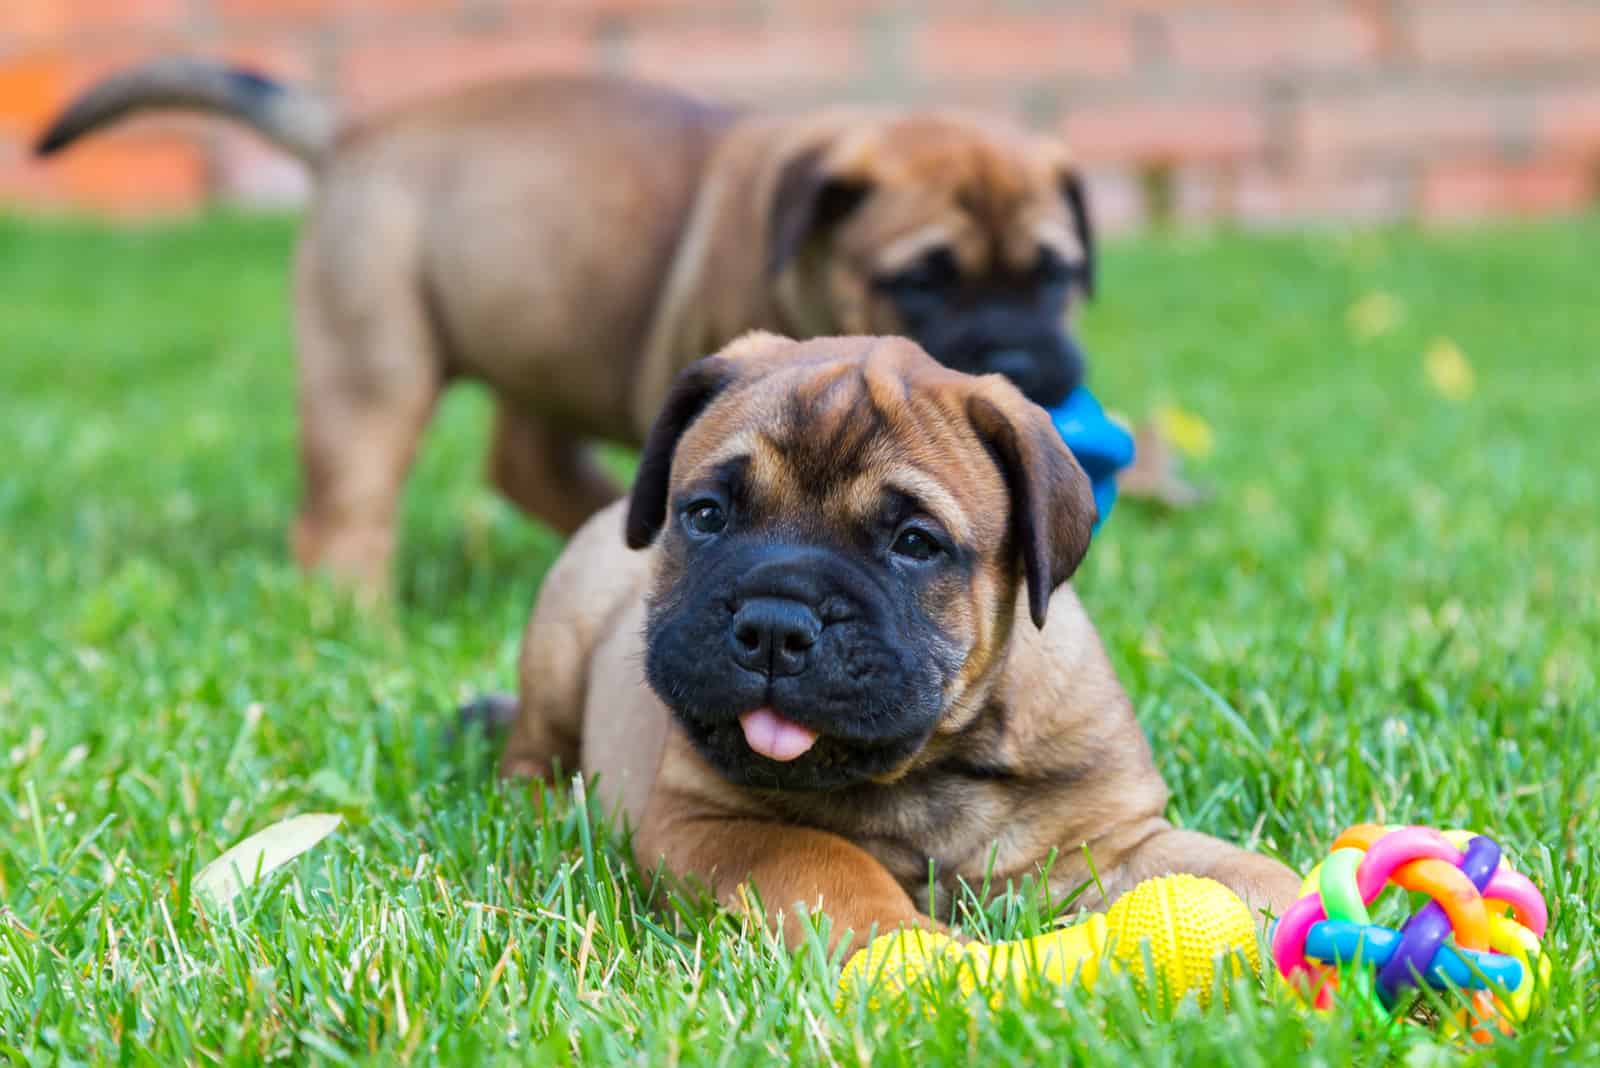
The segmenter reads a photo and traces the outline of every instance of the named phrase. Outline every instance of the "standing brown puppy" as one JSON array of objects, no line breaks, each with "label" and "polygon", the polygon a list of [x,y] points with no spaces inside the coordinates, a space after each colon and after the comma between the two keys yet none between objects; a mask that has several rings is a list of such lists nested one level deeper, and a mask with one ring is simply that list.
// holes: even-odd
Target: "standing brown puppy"
[{"label": "standing brown puppy", "polygon": [[293,539],[300,559],[382,588],[387,578],[396,503],[417,443],[444,386],[461,377],[489,383],[499,401],[490,475],[511,501],[567,533],[618,493],[589,455],[593,439],[639,444],[680,369],[752,327],[810,336],[834,333],[907,334],[954,369],[1004,373],[1041,404],[1057,403],[1080,381],[1083,362],[1066,325],[1073,298],[1093,286],[1093,242],[1081,187],[1060,145],[998,122],[932,114],[747,117],[657,89],[613,81],[530,78],[460,92],[345,126],[312,96],[243,71],[196,60],[164,60],[107,80],[76,101],[39,142],[47,154],[133,111],[164,106],[207,110],[240,119],[310,163],[317,178],[315,202],[300,244],[295,284],[306,497]]},{"label": "standing brown puppy", "polygon": [[544,584],[521,653],[519,714],[501,767],[509,775],[547,776],[556,762],[594,776],[595,790],[635,826],[638,863],[705,882],[725,904],[738,905],[749,883],[770,910],[822,909],[853,936],[945,913],[956,886],[1021,878],[1057,851],[1049,882],[1058,896],[1086,880],[1085,846],[1110,897],[1153,875],[1181,870],[1216,877],[1257,906],[1287,907],[1299,882],[1283,864],[1166,822],[1167,792],[1129,703],[1068,581],[1087,548],[1095,508],[1086,479],[1045,414],[1002,378],[952,373],[905,339],[835,338],[799,343],[757,333],[683,372],[651,433],[630,501],[599,513],[576,534]]}]

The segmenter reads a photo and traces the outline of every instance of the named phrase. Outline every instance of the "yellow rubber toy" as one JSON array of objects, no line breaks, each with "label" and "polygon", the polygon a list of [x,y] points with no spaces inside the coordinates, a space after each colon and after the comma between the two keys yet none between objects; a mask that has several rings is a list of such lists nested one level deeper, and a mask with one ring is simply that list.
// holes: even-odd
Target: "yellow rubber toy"
[{"label": "yellow rubber toy", "polygon": [[1172,999],[1193,992],[1206,1004],[1216,983],[1219,961],[1234,975],[1242,974],[1241,960],[1257,973],[1261,962],[1255,923],[1245,903],[1217,881],[1184,874],[1148,879],[1116,901],[1105,915],[1097,914],[1073,926],[1025,940],[993,945],[961,944],[947,936],[921,930],[901,930],[880,936],[848,960],[840,978],[840,1003],[850,1002],[863,987],[869,990],[868,1008],[877,1009],[881,995],[897,996],[916,986],[932,987],[939,976],[953,973],[963,995],[985,988],[996,1003],[1007,988],[1017,989],[1039,979],[1057,985],[1075,981],[1091,989],[1105,964],[1147,980],[1146,959]]}]

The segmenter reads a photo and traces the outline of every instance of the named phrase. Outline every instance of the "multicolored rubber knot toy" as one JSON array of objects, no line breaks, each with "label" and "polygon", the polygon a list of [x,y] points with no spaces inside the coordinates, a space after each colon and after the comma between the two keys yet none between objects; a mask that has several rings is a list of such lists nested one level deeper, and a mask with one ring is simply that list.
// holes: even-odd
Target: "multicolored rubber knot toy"
[{"label": "multicolored rubber knot toy", "polygon": [[[1301,896],[1276,923],[1270,940],[1274,963],[1289,984],[1321,1010],[1333,1007],[1342,969],[1364,967],[1376,980],[1364,985],[1347,979],[1346,988],[1367,989],[1386,1013],[1402,1009],[1402,994],[1418,986],[1472,991],[1471,1011],[1463,1010],[1457,1021],[1482,1042],[1491,1037],[1479,1024],[1491,1021],[1508,1034],[1511,1020],[1522,1021],[1530,1011],[1536,971],[1547,980],[1550,962],[1540,956],[1540,939],[1547,925],[1546,901],[1531,882],[1507,864],[1496,841],[1468,831],[1362,824],[1347,828],[1334,843],[1330,855],[1305,878]],[[1397,931],[1374,923],[1369,909],[1389,885],[1424,894],[1432,899]]]}]

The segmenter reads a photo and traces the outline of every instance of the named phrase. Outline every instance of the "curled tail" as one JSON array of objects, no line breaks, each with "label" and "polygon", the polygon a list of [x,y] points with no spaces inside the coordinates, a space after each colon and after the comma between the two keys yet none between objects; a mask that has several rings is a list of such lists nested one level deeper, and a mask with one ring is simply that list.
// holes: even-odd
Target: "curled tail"
[{"label": "curled tail", "polygon": [[66,147],[79,138],[133,113],[144,110],[175,109],[211,112],[244,122],[269,140],[313,166],[319,165],[333,141],[336,119],[332,109],[312,92],[282,84],[252,72],[212,61],[189,58],[166,58],[126,70],[98,83],[74,100],[37,141],[35,151],[46,156]]}]

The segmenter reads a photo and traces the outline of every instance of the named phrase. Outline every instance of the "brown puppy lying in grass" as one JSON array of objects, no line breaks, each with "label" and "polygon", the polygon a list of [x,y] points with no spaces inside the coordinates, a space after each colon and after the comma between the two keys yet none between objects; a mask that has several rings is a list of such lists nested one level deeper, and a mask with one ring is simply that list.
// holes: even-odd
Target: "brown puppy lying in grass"
[{"label": "brown puppy lying in grass", "polygon": [[1199,833],[1174,829],[1162,815],[1168,794],[1131,707],[1068,580],[1087,549],[1095,509],[1086,479],[1045,414],[1002,378],[950,372],[905,339],[850,337],[799,342],[754,333],[682,373],[649,437],[632,498],[597,515],[577,533],[545,582],[522,645],[519,700],[499,707],[515,723],[501,767],[510,776],[549,776],[554,765],[584,769],[603,798],[633,824],[638,862],[702,882],[732,906],[750,883],[768,908],[785,912],[792,941],[796,905],[830,914],[836,938],[943,916],[959,881],[979,886],[989,872],[1000,883],[1032,873],[1056,850],[1050,890],[1063,896],[1086,881],[1085,846],[1108,896],[1163,872],[1214,876],[1256,906],[1287,907],[1299,882],[1284,865]]}]

